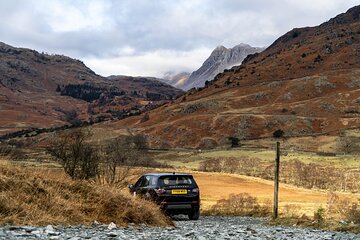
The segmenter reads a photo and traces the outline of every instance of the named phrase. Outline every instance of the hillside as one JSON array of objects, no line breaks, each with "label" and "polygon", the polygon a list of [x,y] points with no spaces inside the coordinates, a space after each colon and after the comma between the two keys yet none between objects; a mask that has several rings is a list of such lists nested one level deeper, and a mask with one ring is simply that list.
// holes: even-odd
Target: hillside
[{"label": "hillside", "polygon": [[191,73],[191,74],[182,87],[183,89],[187,90],[196,87],[203,87],[207,82],[212,80],[218,74],[222,72],[226,69],[230,68],[235,65],[240,65],[243,60],[250,54],[261,52],[264,48],[251,47],[250,45],[242,43],[231,48],[227,48],[221,45],[215,48],[199,69]]},{"label": "hillside", "polygon": [[68,124],[78,124],[82,121],[99,121],[116,117],[120,117],[126,114],[153,108],[181,95],[183,91],[165,84],[154,78],[133,77],[111,77],[107,78],[97,75],[82,62],[62,55],[51,55],[24,48],[16,48],[0,42],[0,111],[1,115],[0,122],[0,135],[29,128],[46,128],[60,126]]},{"label": "hillside", "polygon": [[343,130],[360,127],[360,7],[357,6],[316,27],[295,28],[282,36],[263,52],[248,56],[240,66],[236,66],[216,76],[206,87],[191,91],[171,104],[167,104],[149,113],[149,120],[145,122],[138,121],[142,116],[134,117],[113,123],[112,128],[118,128],[126,125],[148,135],[153,146],[174,147],[189,147],[210,148],[227,144],[229,137],[234,137],[244,140],[272,137],[275,131],[281,129],[286,137],[313,136],[326,134],[339,135]]}]

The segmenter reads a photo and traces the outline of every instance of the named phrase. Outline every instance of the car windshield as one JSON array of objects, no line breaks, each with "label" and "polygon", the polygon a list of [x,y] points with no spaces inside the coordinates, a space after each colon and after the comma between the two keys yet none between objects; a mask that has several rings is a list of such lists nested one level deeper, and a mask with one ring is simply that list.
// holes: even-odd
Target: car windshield
[{"label": "car windshield", "polygon": [[161,178],[160,176],[159,182],[161,186],[168,186],[185,185],[193,185],[194,180],[193,180],[192,176],[162,176]]}]

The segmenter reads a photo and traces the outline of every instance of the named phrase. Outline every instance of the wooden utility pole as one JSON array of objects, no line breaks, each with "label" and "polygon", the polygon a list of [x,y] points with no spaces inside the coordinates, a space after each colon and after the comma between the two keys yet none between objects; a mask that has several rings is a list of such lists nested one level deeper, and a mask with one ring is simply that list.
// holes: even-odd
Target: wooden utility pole
[{"label": "wooden utility pole", "polygon": [[276,154],[274,174],[274,202],[273,213],[273,217],[275,220],[278,216],[278,200],[279,182],[279,176],[280,158],[280,142],[277,142],[276,145]]}]

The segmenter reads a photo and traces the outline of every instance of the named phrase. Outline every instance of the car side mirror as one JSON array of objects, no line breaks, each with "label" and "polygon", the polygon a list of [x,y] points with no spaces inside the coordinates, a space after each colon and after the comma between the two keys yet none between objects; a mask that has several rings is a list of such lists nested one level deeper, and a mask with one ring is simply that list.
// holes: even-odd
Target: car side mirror
[{"label": "car side mirror", "polygon": [[129,184],[128,187],[130,191],[133,191],[134,189],[134,185],[133,184]]}]

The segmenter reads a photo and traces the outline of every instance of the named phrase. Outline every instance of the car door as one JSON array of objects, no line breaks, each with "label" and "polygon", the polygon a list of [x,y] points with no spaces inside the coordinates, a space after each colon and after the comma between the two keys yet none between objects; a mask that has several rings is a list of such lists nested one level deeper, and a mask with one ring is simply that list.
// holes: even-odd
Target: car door
[{"label": "car door", "polygon": [[139,194],[144,197],[149,197],[148,193],[151,188],[151,184],[152,176],[144,176],[144,177],[140,185],[138,193]]},{"label": "car door", "polygon": [[139,194],[140,194],[142,184],[143,184],[145,176],[142,176],[142,177],[138,179],[138,180],[134,185],[133,189],[134,195]]}]

